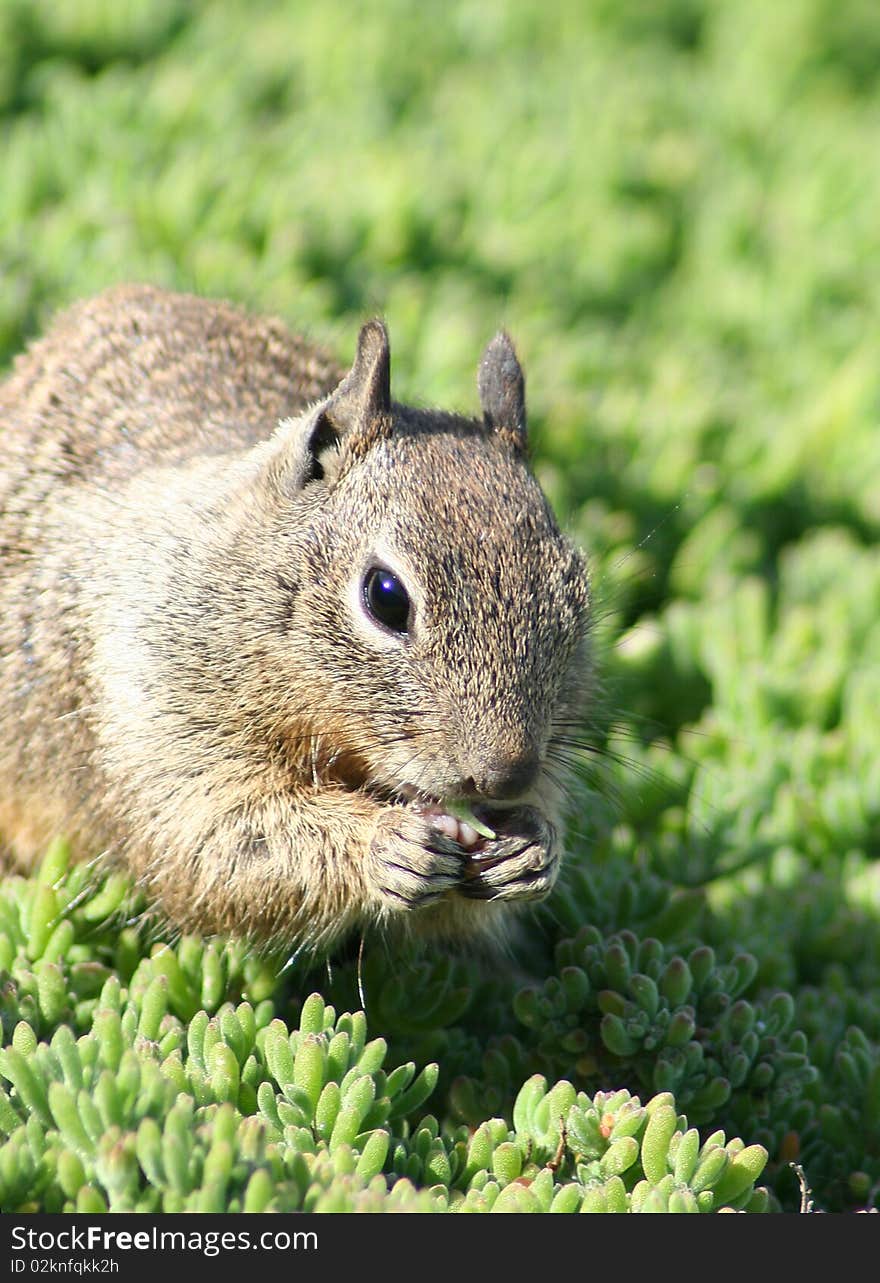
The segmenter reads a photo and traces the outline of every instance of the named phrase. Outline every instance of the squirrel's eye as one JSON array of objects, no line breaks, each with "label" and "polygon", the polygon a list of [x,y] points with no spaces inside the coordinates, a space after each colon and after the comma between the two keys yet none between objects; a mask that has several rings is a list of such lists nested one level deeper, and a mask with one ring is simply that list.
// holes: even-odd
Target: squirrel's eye
[{"label": "squirrel's eye", "polygon": [[406,634],[408,630],[410,611],[410,600],[405,588],[398,577],[391,572],[381,567],[374,567],[367,571],[363,583],[363,599],[366,610],[375,622],[395,633]]}]

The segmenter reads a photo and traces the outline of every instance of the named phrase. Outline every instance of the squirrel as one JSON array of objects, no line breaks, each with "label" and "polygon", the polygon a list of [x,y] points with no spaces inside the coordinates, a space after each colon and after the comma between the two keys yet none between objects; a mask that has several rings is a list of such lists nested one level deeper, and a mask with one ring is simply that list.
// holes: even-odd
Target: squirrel
[{"label": "squirrel", "polygon": [[238,933],[263,943],[327,948],[354,930],[398,928],[415,938],[503,940],[517,907],[547,897],[559,871],[569,766],[564,753],[590,684],[590,588],[584,555],[564,536],[528,463],[524,374],[506,333],[491,340],[478,366],[479,420],[391,400],[389,340],[382,321],[363,325],[350,371],[275,320],[256,317],[231,304],[129,284],[73,306],[20,356],[0,391],[0,836],[13,863],[27,869],[54,835],[65,834],[78,858],[103,857],[129,870],[173,924],[183,930]]}]

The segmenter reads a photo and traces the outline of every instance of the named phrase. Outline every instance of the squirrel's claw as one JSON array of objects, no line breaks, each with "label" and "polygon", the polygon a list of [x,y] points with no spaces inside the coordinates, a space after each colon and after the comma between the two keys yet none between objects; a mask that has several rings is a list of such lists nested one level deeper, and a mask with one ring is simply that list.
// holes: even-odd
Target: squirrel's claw
[{"label": "squirrel's claw", "polygon": [[481,856],[468,860],[463,878],[457,885],[458,892],[466,898],[480,900],[538,900],[547,897],[555,884],[560,862],[560,846],[557,830],[534,807],[523,807],[509,813],[505,826],[510,831],[500,834],[497,840],[486,843]]},{"label": "squirrel's claw", "polygon": [[370,849],[370,858],[373,864],[373,883],[378,896],[394,911],[404,911],[423,907],[437,900],[458,886],[461,880],[463,855],[461,848],[433,827],[428,816],[408,808],[395,806],[385,811],[379,821]]}]

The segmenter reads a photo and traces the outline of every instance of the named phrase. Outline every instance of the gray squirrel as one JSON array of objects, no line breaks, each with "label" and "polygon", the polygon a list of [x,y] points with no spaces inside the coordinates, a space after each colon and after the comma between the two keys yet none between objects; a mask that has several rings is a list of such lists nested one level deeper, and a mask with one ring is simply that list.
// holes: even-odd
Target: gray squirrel
[{"label": "gray squirrel", "polygon": [[590,596],[584,557],[561,533],[526,459],[525,379],[508,336],[493,338],[479,363],[480,420],[391,401],[388,334],[378,320],[363,325],[350,372],[276,321],[251,316],[228,304],[142,286],[123,286],[72,307],[19,359],[0,391],[0,836],[10,859],[26,869],[56,834],[66,834],[79,858],[102,856],[129,869],[173,922],[183,929],[238,932],[259,941],[325,948],[351,931],[377,926],[423,938],[503,937],[515,909],[549,894],[559,871],[567,775],[554,749],[567,739],[590,686]]}]

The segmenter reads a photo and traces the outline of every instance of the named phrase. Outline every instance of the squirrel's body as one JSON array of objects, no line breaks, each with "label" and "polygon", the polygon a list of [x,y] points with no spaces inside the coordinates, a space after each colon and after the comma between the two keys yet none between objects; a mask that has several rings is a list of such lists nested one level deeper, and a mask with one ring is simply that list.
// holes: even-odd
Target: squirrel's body
[{"label": "squirrel's body", "polygon": [[[365,924],[398,921],[423,934],[494,933],[508,905],[547,894],[558,868],[561,789],[547,767],[555,736],[570,731],[586,666],[587,592],[582,560],[559,532],[524,459],[523,377],[507,339],[495,339],[480,367],[483,423],[390,402],[387,339],[377,322],[364,327],[351,374],[275,322],[250,317],[230,306],[143,287],[124,287],[73,308],[21,358],[0,393],[0,836],[18,862],[26,865],[60,832],[83,857],[105,854],[129,867],[179,925],[317,945]],[[493,827],[487,839],[448,813],[443,800],[466,798]]]}]

